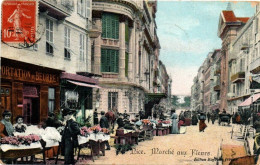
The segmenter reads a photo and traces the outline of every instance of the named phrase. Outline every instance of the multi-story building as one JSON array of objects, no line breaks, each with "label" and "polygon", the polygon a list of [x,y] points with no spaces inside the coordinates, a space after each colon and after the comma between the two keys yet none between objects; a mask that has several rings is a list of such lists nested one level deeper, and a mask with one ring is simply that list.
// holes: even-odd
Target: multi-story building
[{"label": "multi-story building", "polygon": [[220,70],[221,58],[221,54],[220,49],[215,49],[212,55],[212,67],[211,71],[213,76],[214,74],[213,83],[213,88],[211,94],[211,109],[214,111],[218,109],[219,109],[220,101],[220,75],[221,71]]},{"label": "multi-story building", "polygon": [[104,110],[106,111],[115,108],[121,113],[125,111],[131,115],[131,118],[141,110],[146,110],[146,116],[150,115],[151,106],[145,108],[145,103],[149,104],[150,100],[150,97],[145,97],[155,90],[153,83],[156,70],[154,65],[158,65],[159,47],[159,41],[156,35],[156,29],[155,16],[157,8],[157,1],[150,1],[128,0],[119,1],[113,0],[105,1],[93,0],[92,7],[93,23],[100,35],[97,34],[97,38],[91,40],[92,46],[92,55],[91,59],[93,63],[92,72],[101,76],[99,79],[101,89],[95,91],[95,94],[101,97],[94,97],[98,111]]},{"label": "multi-story building", "polygon": [[247,17],[236,17],[233,11],[229,10],[226,10],[221,12],[219,20],[218,31],[218,36],[222,39],[221,58],[221,76],[220,82],[221,80],[220,87],[220,95],[221,99],[220,104],[220,112],[224,109],[230,112],[231,112],[231,109],[228,109],[227,98],[229,83],[229,55],[230,57],[229,52],[231,44],[231,42],[235,39],[240,28],[247,22],[249,18]]},{"label": "multi-story building", "polygon": [[211,81],[213,77],[212,76],[211,72],[212,66],[212,52],[211,52],[209,53],[208,53],[207,57],[204,63],[204,90],[203,88],[204,94],[204,99],[203,103],[204,105],[204,109],[207,113],[208,112],[211,110],[211,101],[212,85],[212,81]]},{"label": "multi-story building", "polygon": [[232,113],[237,111],[238,109],[238,105],[244,101],[245,99],[249,97],[251,92],[249,88],[250,86],[249,77],[251,74],[249,70],[250,58],[251,54],[254,52],[251,46],[248,45],[253,45],[252,33],[253,27],[253,18],[252,18],[243,26],[244,27],[239,29],[237,36],[233,42],[231,43],[229,61],[229,81],[230,81],[229,85],[228,102],[228,106],[230,110]]},{"label": "multi-story building", "polygon": [[91,0],[76,1],[60,0],[40,0],[38,3],[36,16],[37,18],[37,33],[36,38],[37,42],[32,45],[10,44],[1,42],[1,112],[5,109],[10,110],[13,114],[12,119],[14,120],[17,115],[21,115],[25,117],[25,122],[29,124],[38,124],[44,121],[50,112],[59,112],[60,108],[66,106],[79,110],[79,115],[84,117],[86,110],[92,110],[92,91],[93,87],[97,87],[98,80],[93,78],[83,76],[79,74],[91,72],[91,54],[89,34],[88,32],[91,27]]}]

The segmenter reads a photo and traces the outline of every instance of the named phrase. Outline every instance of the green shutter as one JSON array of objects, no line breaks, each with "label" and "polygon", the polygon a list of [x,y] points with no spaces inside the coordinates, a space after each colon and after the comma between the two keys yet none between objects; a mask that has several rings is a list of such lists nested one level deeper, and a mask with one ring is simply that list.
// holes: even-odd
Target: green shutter
[{"label": "green shutter", "polygon": [[110,66],[111,70],[109,71],[114,72],[115,72],[115,62],[116,62],[114,57],[115,55],[115,50],[110,50]]},{"label": "green shutter", "polygon": [[119,16],[117,15],[115,22],[115,39],[119,39]]},{"label": "green shutter", "polygon": [[126,51],[125,56],[125,76],[128,77],[128,63],[129,59],[129,55]]},{"label": "green shutter", "polygon": [[115,50],[115,57],[114,55],[115,61],[115,72],[118,73],[119,71],[119,50]]},{"label": "green shutter", "polygon": [[105,72],[106,62],[106,53],[105,49],[101,49],[101,72]]},{"label": "green shutter", "polygon": [[106,16],[105,12],[102,16],[102,38],[106,38],[106,23],[107,25]]},{"label": "green shutter", "polygon": [[119,16],[115,14],[107,13],[103,13],[102,16],[102,38],[106,38],[119,39]]}]

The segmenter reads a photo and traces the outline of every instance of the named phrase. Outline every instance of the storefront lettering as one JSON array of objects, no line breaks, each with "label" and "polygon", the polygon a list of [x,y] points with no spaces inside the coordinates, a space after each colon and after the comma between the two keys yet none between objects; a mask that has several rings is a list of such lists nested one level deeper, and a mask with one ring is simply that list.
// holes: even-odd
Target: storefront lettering
[{"label": "storefront lettering", "polygon": [[51,74],[39,72],[35,71],[37,72],[33,73],[30,71],[22,69],[19,69],[7,66],[1,66],[1,73],[2,77],[10,77],[25,80],[40,82],[51,83],[58,83],[59,80],[57,75],[53,74]]}]

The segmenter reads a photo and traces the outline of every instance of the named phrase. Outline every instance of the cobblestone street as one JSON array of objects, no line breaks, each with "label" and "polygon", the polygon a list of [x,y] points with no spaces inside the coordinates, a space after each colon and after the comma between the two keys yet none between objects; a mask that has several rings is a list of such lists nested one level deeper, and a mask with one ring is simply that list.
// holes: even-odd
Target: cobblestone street
[{"label": "cobblestone street", "polygon": [[[231,134],[232,126],[220,126],[216,123],[213,125],[207,123],[208,127],[206,128],[205,132],[199,132],[198,126],[188,126],[186,134],[171,135],[163,136],[155,136],[153,140],[141,142],[132,150],[134,151],[129,151],[122,155],[122,154],[117,155],[114,146],[110,151],[106,151],[106,156],[102,156],[96,160],[93,164],[216,164],[216,160],[214,160],[214,157],[217,157],[219,148],[221,143],[221,139],[223,139],[223,144],[243,144],[237,141],[231,140]],[[219,155],[221,154],[219,151]]]}]

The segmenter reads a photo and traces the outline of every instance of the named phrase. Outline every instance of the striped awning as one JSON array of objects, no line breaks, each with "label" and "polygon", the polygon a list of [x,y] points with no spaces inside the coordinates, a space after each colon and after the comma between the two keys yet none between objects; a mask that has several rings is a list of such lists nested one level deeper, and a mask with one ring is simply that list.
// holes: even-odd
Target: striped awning
[{"label": "striped awning", "polygon": [[257,101],[260,97],[260,93],[259,93],[257,94],[256,94],[246,99],[245,101],[238,105],[239,106],[249,106],[253,103]]}]

